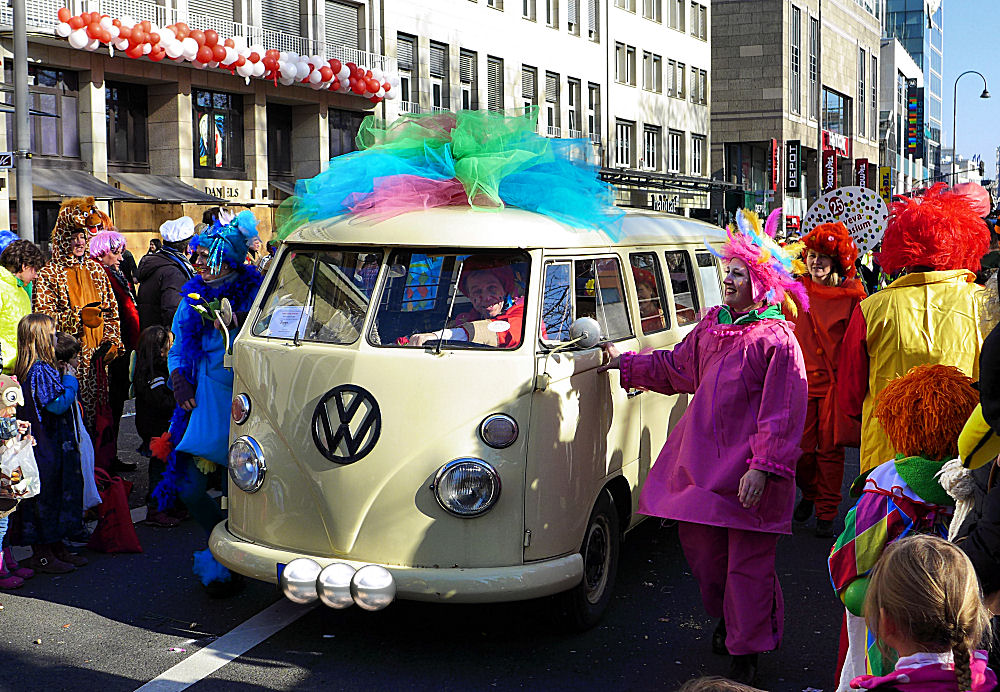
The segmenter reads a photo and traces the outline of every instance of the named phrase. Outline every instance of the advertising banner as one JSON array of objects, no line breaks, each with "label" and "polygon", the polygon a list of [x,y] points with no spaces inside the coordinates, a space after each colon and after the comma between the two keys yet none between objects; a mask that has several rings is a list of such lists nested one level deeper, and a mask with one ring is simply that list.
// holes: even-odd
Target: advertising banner
[{"label": "advertising banner", "polygon": [[885,204],[887,205],[891,204],[893,188],[893,169],[888,166],[883,166],[879,168],[879,193]]},{"label": "advertising banner", "polygon": [[822,167],[822,191],[825,193],[830,192],[837,188],[837,176],[838,156],[836,150],[823,150]]},{"label": "advertising banner", "polygon": [[791,140],[786,142],[785,151],[785,190],[793,196],[799,196],[800,192],[801,174],[801,147],[800,140]]},{"label": "advertising banner", "polygon": [[871,188],[868,179],[868,159],[856,159],[854,163],[854,185],[865,188]]}]

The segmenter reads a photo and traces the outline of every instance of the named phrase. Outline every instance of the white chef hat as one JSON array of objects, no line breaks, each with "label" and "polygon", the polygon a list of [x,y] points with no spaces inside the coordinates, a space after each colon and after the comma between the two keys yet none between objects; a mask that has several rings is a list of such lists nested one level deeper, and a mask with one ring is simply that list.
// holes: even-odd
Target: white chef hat
[{"label": "white chef hat", "polygon": [[171,243],[185,240],[191,238],[194,234],[194,222],[189,216],[182,216],[180,218],[163,222],[159,229],[162,239],[166,242]]}]

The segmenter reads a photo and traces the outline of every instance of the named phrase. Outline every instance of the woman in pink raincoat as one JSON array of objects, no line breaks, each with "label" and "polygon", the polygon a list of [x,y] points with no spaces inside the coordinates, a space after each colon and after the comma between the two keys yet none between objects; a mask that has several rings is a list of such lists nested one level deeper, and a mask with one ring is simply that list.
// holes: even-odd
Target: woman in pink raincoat
[{"label": "woman in pink raincoat", "polygon": [[729,678],[751,685],[755,677],[759,653],[778,648],[783,632],[783,600],[775,569],[777,536],[790,533],[795,490],[794,475],[807,406],[808,388],[803,358],[791,324],[784,319],[780,306],[793,292],[803,305],[808,300],[791,275],[792,263],[771,238],[762,233],[755,214],[737,214],[738,232],[732,232],[720,255],[725,268],[724,305],[713,309],[674,350],[619,354],[613,343],[602,344],[609,361],[599,370],[619,369],[621,387],[647,389],[669,395],[688,392],[695,395],[667,440],[642,489],[639,512],[678,521],[679,538],[709,614],[720,619],[711,642],[715,653],[732,655]]}]

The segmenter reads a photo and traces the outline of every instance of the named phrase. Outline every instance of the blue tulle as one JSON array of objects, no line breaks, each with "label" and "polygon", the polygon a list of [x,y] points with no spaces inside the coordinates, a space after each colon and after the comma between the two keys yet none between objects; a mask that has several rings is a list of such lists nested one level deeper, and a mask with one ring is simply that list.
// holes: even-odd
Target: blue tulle
[{"label": "blue tulle", "polygon": [[203,550],[193,553],[194,560],[193,569],[194,574],[199,577],[202,584],[206,586],[214,582],[226,582],[230,580],[232,575],[230,571],[216,560],[208,548]]}]

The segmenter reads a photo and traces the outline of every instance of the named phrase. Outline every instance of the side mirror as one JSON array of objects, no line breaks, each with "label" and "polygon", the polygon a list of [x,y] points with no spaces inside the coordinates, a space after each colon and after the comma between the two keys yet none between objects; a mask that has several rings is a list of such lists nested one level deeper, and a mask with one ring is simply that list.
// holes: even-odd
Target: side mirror
[{"label": "side mirror", "polygon": [[589,349],[597,346],[601,341],[601,331],[599,323],[593,318],[589,317],[581,317],[574,321],[570,326],[569,331],[570,341],[576,341],[575,345],[582,349]]}]

